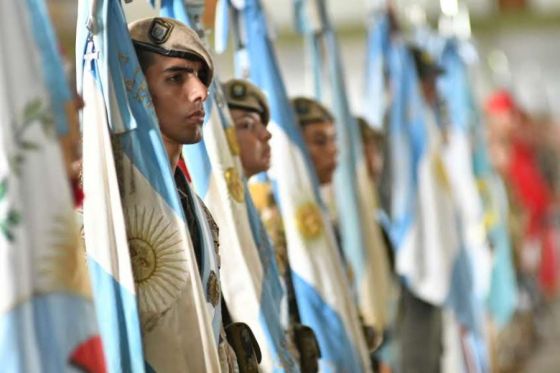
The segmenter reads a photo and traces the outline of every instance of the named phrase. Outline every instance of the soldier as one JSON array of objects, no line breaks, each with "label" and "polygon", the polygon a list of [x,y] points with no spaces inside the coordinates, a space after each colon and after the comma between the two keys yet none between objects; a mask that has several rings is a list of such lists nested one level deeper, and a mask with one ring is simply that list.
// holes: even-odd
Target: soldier
[{"label": "soldier", "polygon": [[[364,149],[364,156],[366,163],[369,176],[377,189],[381,182],[384,166],[385,133],[382,130],[371,127],[363,117],[356,117],[360,132]],[[394,343],[393,330],[395,322],[394,318],[399,295],[396,290],[390,300],[391,304],[390,306],[391,312],[388,327],[383,334],[383,342],[378,351],[376,352],[373,365],[378,368],[377,371],[381,373],[387,373],[391,372],[391,364],[394,359],[393,347]],[[379,207],[375,214],[381,231],[394,281],[396,284],[398,280],[395,269],[394,247],[388,233],[389,223],[386,213]]]},{"label": "soldier", "polygon": [[[336,129],[334,125],[334,118],[328,109],[315,100],[303,97],[292,98],[292,106],[295,112],[297,120],[301,128],[304,141],[306,145],[320,185],[321,198],[326,203],[330,218],[333,225],[338,247],[341,248],[341,239],[338,225],[335,202],[332,192],[331,184],[334,172],[337,166],[337,157],[338,151],[336,141]],[[349,266],[344,266],[352,283],[352,274]],[[341,250],[341,255],[344,260],[344,255]]]},{"label": "soldier", "polygon": [[371,179],[375,184],[377,186],[379,186],[383,169],[384,159],[385,135],[381,130],[375,129],[368,124],[365,119],[361,117],[357,117],[356,120],[359,126],[364,148],[364,155],[369,175]]},{"label": "soldier", "polygon": [[[333,198],[330,188],[334,173],[337,166],[337,158],[338,150],[336,140],[336,128],[334,124],[334,118],[330,111],[317,101],[315,100],[303,97],[297,97],[292,100],[292,105],[298,122],[302,130],[303,138],[308,150],[321,187],[322,197],[328,206],[342,260],[350,283],[353,283],[353,274],[350,266],[346,263],[344,253],[342,250],[341,241]],[[372,352],[379,344],[379,338],[374,328],[364,323],[362,317],[360,316],[363,331],[367,346]]]},{"label": "soldier", "polygon": [[337,166],[337,157],[338,151],[336,141],[336,129],[334,125],[334,119],[331,113],[322,105],[318,102],[309,98],[297,97],[292,100],[292,105],[295,111],[297,120],[301,127],[304,140],[307,146],[313,164],[317,174],[320,185],[323,186],[331,183],[334,172]]},{"label": "soldier", "polygon": [[[436,373],[441,371],[440,360],[443,353],[443,330],[442,311],[441,307],[425,302],[413,294],[406,286],[402,285],[398,319],[397,318],[398,339],[400,358],[400,367],[403,372],[432,372]],[[432,59],[428,54],[418,48],[412,48],[411,50],[421,85],[422,95],[429,111],[437,118],[441,118],[440,103],[436,88],[436,79],[443,71]]]},{"label": "soldier", "polygon": [[[200,199],[193,193],[189,184],[187,170],[181,157],[183,145],[197,143],[202,139],[202,127],[205,116],[203,104],[208,96],[208,88],[212,80],[213,72],[213,61],[195,31],[173,19],[156,17],[139,20],[130,24],[129,29],[141,67],[145,76],[158,120],[164,145],[174,174],[177,189],[186,219],[204,289],[207,291],[207,300],[213,307],[214,327],[221,329],[218,348],[223,371],[235,371],[238,367],[242,371],[257,371],[256,361],[260,353],[251,332],[239,324],[228,325],[226,311],[222,321],[221,308],[221,298],[219,274],[218,229],[212,217]],[[232,346],[237,346],[234,354],[226,341],[226,331],[228,340]],[[201,210],[206,221],[201,220],[196,213]]]},{"label": "soldier", "polygon": [[[235,128],[240,150],[240,156],[245,175],[247,179],[270,168],[271,150],[269,143],[271,135],[267,128],[270,117],[267,100],[259,88],[244,80],[232,79],[224,84],[224,93]],[[318,360],[320,353],[313,331],[308,327],[301,325],[293,288],[291,280],[286,248],[286,244],[281,217],[272,197],[271,190],[267,184],[251,184],[251,193],[263,220],[264,225],[274,244],[278,267],[288,294],[288,305],[289,321],[284,322],[284,327],[289,328],[289,334],[293,336],[297,351],[294,355],[299,356],[302,372],[318,372]]]}]

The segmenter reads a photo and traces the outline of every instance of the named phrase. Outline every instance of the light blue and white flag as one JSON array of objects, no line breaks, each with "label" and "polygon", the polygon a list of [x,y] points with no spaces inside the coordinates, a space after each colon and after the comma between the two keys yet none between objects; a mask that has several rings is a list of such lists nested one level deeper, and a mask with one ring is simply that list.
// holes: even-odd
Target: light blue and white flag
[{"label": "light blue and white flag", "polygon": [[46,76],[47,64],[60,62],[58,56],[49,53],[57,49],[53,39],[37,37],[36,31],[53,32],[42,1],[1,2],[0,12],[5,19],[0,26],[0,189],[0,280],[2,284],[0,292],[0,361],[4,372],[81,372],[105,372],[101,342],[99,338],[88,273],[74,212],[67,174],[64,168],[58,133],[66,132],[67,124],[64,112],[59,116],[55,115],[56,108],[68,103],[67,97],[58,96],[54,91],[55,87],[68,91],[64,76],[58,71],[50,71],[56,75]]},{"label": "light blue and white flag", "polygon": [[442,114],[448,113],[447,117],[439,118],[446,133],[446,141],[443,148],[443,156],[453,191],[460,231],[461,248],[455,262],[448,303],[455,314],[456,321],[466,330],[462,339],[465,346],[465,360],[469,365],[469,370],[484,371],[488,370],[483,323],[484,317],[484,305],[489,289],[491,264],[490,255],[483,219],[483,208],[473,169],[472,129],[475,124],[474,109],[470,95],[470,89],[467,68],[459,52],[460,42],[454,39],[445,39],[434,35],[430,38],[424,38],[425,47],[435,55],[445,72],[438,80],[439,95],[446,100],[444,104],[447,109]]},{"label": "light blue and white flag", "polygon": [[177,372],[216,372],[220,371],[217,347],[217,335],[211,325],[212,304],[206,301],[184,215],[176,190],[167,155],[162,142],[152,101],[131,41],[120,0],[85,0],[80,2],[78,23],[77,54],[78,77],[88,111],[82,118],[84,133],[84,187],[86,195],[84,210],[85,237],[104,344],[112,347],[107,353],[108,364],[116,371],[145,371],[154,371]]},{"label": "light blue and white flag", "polygon": [[363,109],[364,116],[367,120],[369,124],[377,128],[382,129],[384,125],[385,115],[388,109],[390,103],[388,99],[386,75],[387,65],[387,57],[389,52],[390,42],[390,34],[391,22],[387,12],[372,12],[369,16],[368,27],[365,81],[365,87]]},{"label": "light blue and white flag", "polygon": [[[330,105],[333,109],[337,136],[338,164],[334,177],[334,189],[337,208],[337,219],[341,228],[342,248],[352,271],[358,307],[365,324],[376,327],[381,332],[385,326],[389,301],[390,275],[386,248],[376,218],[376,189],[368,174],[360,130],[354,117],[351,113],[347,97],[339,50],[333,28],[329,20],[324,0],[306,0],[303,7],[297,7],[302,11],[298,19],[309,43],[324,48],[313,48],[311,69],[316,72],[326,71],[328,84],[322,84],[323,80],[319,73],[315,75],[316,98],[326,91],[330,93]],[[319,29],[314,29],[310,20],[315,13],[319,15]]]},{"label": "light blue and white flag", "polygon": [[[441,98],[445,97],[448,110],[447,142],[445,146],[445,159],[460,216],[462,240],[470,259],[465,265],[471,266],[471,283],[453,290],[463,299],[471,298],[471,307],[466,307],[463,303],[459,308],[455,306],[458,320],[480,336],[482,332],[483,302],[487,297],[490,285],[491,259],[484,224],[484,211],[473,168],[472,130],[475,124],[474,110],[470,96],[470,86],[467,68],[459,53],[459,46],[456,40],[451,39],[447,41],[439,57],[440,64],[445,71],[438,81]],[[469,317],[468,312],[474,313]]]},{"label": "light blue and white flag", "polygon": [[[210,88],[210,97],[206,106],[207,118],[203,131],[203,142],[185,147],[184,154],[195,188],[210,210],[220,229],[221,267],[222,290],[228,310],[234,322],[246,322],[251,328],[260,346],[262,354],[261,368],[265,371],[284,372],[298,372],[297,362],[287,349],[287,343],[280,319],[280,302],[284,291],[281,284],[273,250],[261,224],[255,209],[247,205],[251,203],[239,158],[239,148],[231,118],[216,73],[215,78]],[[175,18],[203,34],[202,26],[196,22],[203,10],[203,6],[185,6],[182,0],[163,0],[160,15]]]},{"label": "light blue and white flag", "polygon": [[[475,125],[472,131],[473,155],[473,167],[484,208],[484,223],[488,238],[493,248],[492,255],[492,265],[490,283],[486,301],[488,310],[498,329],[502,328],[510,322],[514,314],[518,300],[517,284],[513,260],[513,249],[508,228],[509,208],[506,190],[503,182],[491,165],[488,153],[488,147],[485,137],[485,129],[482,121],[473,103],[472,108],[476,118]],[[471,93],[471,102],[473,102]]]},{"label": "light blue and white flag", "polygon": [[433,114],[427,107],[420,92],[418,77],[411,53],[402,42],[396,41],[391,48],[389,55],[393,102],[391,109],[391,121],[388,132],[389,160],[392,178],[391,207],[389,213],[392,220],[391,234],[395,241],[397,272],[405,278],[405,283],[417,297],[435,305],[443,305],[448,297],[454,264],[460,247],[459,233],[456,224],[456,216],[452,192],[447,171],[441,155],[442,149],[442,139]]},{"label": "light blue and white flag", "polygon": [[272,181],[283,219],[287,242],[288,254],[301,322],[314,330],[321,348],[320,370],[324,372],[355,372],[370,371],[370,362],[357,312],[331,227],[318,197],[318,183],[311,167],[310,161],[287,96],[269,33],[261,2],[257,0],[247,0],[242,4],[236,2],[249,62],[250,79],[266,93],[270,106],[272,119],[269,128],[271,133],[272,163],[269,175]]}]

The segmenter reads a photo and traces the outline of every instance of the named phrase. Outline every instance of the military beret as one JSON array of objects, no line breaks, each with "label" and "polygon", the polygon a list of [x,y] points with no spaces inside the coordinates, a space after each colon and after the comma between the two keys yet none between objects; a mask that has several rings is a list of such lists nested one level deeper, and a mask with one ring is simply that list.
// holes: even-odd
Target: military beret
[{"label": "military beret", "polygon": [[174,19],[163,17],[149,17],[129,23],[129,31],[132,39],[135,46],[151,52],[166,56],[200,60],[204,63],[206,71],[203,82],[208,87],[212,80],[214,68],[212,58],[196,32],[182,23]]},{"label": "military beret", "polygon": [[258,87],[246,80],[232,79],[223,84],[223,88],[226,100],[229,107],[245,110],[254,111],[259,114],[264,125],[267,125],[270,119],[270,114],[267,99]]},{"label": "military beret", "polygon": [[362,117],[355,117],[356,120],[360,129],[360,131],[363,140],[368,141],[366,140],[381,141],[384,139],[385,135],[383,131],[375,128],[369,125],[367,121]]},{"label": "military beret", "polygon": [[411,47],[410,49],[412,53],[418,74],[421,79],[432,76],[437,76],[445,72],[432,58],[428,53],[416,47]]},{"label": "military beret", "polygon": [[291,100],[292,106],[296,114],[296,118],[301,126],[314,122],[323,122],[327,121],[332,122],[334,119],[332,115],[329,110],[316,100],[311,99],[303,97],[297,97]]}]

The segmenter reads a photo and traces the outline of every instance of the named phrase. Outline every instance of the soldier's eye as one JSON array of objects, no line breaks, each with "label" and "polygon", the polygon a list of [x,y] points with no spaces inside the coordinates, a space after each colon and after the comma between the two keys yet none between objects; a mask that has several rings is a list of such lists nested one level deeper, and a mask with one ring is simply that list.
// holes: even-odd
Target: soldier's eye
[{"label": "soldier's eye", "polygon": [[167,81],[171,83],[180,83],[182,80],[182,74],[173,74],[167,78]]},{"label": "soldier's eye", "polygon": [[252,131],[255,127],[255,122],[249,119],[243,119],[239,124],[238,128]]},{"label": "soldier's eye", "polygon": [[327,139],[324,137],[318,137],[313,139],[312,143],[317,146],[325,146],[327,143]]}]

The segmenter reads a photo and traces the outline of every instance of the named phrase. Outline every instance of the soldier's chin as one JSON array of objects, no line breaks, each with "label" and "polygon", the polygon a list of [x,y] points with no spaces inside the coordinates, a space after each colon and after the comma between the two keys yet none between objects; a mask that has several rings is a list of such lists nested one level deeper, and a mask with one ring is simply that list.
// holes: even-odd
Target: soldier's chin
[{"label": "soldier's chin", "polygon": [[333,176],[332,173],[326,174],[328,173],[326,173],[319,176],[319,182],[321,185],[325,185],[331,183],[332,181]]},{"label": "soldier's chin", "polygon": [[202,132],[201,128],[196,128],[198,129],[195,129],[191,132],[185,135],[182,140],[182,143],[187,145],[188,144],[194,144],[200,142],[202,139]]}]

